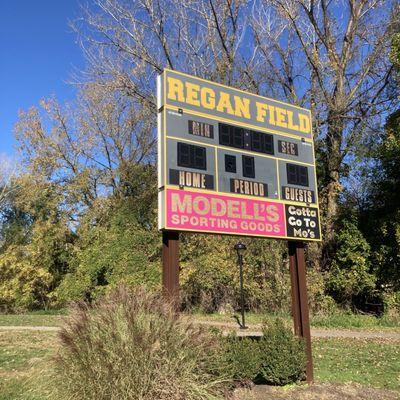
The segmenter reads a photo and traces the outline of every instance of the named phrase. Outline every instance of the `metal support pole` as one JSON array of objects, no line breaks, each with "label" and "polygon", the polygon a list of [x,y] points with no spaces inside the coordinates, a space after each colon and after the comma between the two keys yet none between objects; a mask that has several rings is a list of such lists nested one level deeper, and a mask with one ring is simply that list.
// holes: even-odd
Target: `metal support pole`
[{"label": "metal support pole", "polygon": [[240,273],[240,282],[241,302],[241,324],[240,329],[247,329],[246,325],[245,324],[245,316],[244,301],[244,297],[243,278],[243,258],[242,254],[238,254],[238,258]]},{"label": "metal support pole", "polygon": [[177,308],[179,307],[179,232],[173,231],[163,231],[162,234],[163,245],[162,250],[162,280],[164,296]]},{"label": "metal support pole", "polygon": [[314,379],[313,374],[313,366],[310,329],[308,300],[306,278],[306,272],[304,250],[304,242],[290,241],[288,242],[289,254],[289,258],[292,294],[292,312],[294,324],[294,331],[296,335],[305,339],[306,345],[306,355],[307,359],[306,370],[307,382],[312,383]]}]

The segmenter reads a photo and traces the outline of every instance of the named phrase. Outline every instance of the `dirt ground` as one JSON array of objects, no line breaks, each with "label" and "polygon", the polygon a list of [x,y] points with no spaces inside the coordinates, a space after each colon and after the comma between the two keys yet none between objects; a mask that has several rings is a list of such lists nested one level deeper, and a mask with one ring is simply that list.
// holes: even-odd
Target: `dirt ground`
[{"label": "dirt ground", "polygon": [[251,390],[247,389],[238,389],[235,393],[234,400],[400,400],[400,393],[383,389],[377,389],[365,387],[355,384],[343,384],[325,383],[323,384],[316,384],[309,386],[308,385],[284,388],[273,387],[264,385],[256,385]]}]

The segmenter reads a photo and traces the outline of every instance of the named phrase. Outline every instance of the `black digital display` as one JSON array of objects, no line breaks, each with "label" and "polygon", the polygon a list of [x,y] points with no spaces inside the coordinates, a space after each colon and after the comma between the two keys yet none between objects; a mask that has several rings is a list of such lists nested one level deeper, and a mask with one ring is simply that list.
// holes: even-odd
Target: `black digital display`
[{"label": "black digital display", "polygon": [[273,137],[272,135],[259,132],[255,131],[251,131],[251,150],[257,152],[269,154],[274,154]]},{"label": "black digital display", "polygon": [[236,173],[236,158],[235,156],[226,154],[225,157],[225,171],[228,172],[232,173]]},{"label": "black digital display", "polygon": [[244,130],[241,128],[232,127],[233,137],[232,146],[238,148],[244,148]]},{"label": "black digital display", "polygon": [[231,147],[240,148],[240,149],[244,148],[244,129],[240,128],[226,124],[219,124],[219,138],[220,144]]},{"label": "black digital display", "polygon": [[263,152],[262,134],[258,132],[253,132],[253,134],[251,138],[251,147],[253,151],[262,152]]},{"label": "black digital display", "polygon": [[243,155],[242,157],[243,175],[244,177],[251,178],[255,178],[255,166],[254,157],[248,156]]},{"label": "black digital display", "polygon": [[178,155],[178,166],[189,168],[205,170],[207,169],[206,164],[206,148],[204,147],[189,144],[180,142],[179,141],[177,145]]},{"label": "black digital display", "polygon": [[251,130],[245,130],[245,129],[226,124],[220,123],[219,126],[219,143],[225,146],[248,150],[260,153],[269,154],[274,155],[274,150],[273,135]]},{"label": "black digital display", "polygon": [[225,124],[219,124],[219,140],[220,144],[227,146],[231,146],[231,145],[232,139],[231,141],[232,136],[230,126]]},{"label": "black digital display", "polygon": [[303,186],[309,186],[308,171],[307,167],[299,165],[291,164],[287,163],[289,164],[286,164],[287,170],[287,180],[288,184],[291,184]]}]

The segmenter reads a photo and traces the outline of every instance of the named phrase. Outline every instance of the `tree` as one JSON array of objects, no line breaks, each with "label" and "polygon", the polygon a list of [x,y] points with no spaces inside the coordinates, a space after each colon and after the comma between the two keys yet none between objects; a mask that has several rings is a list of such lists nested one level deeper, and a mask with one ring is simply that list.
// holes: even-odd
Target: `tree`
[{"label": "tree", "polygon": [[400,202],[398,194],[400,190],[400,179],[399,175],[400,163],[400,109],[389,116],[379,144],[374,150],[375,163],[369,175],[372,182],[368,189],[368,202],[366,206],[361,212],[363,222],[362,228],[372,247],[373,253],[373,260],[378,281],[380,287],[400,291]]},{"label": "tree", "polygon": [[[112,197],[102,200],[102,212],[92,210],[86,214],[80,225],[78,232],[79,238],[75,243],[70,256],[69,270],[56,292],[56,298],[59,304],[64,304],[69,301],[77,301],[81,299],[92,300],[103,294],[112,288],[124,283],[130,286],[146,286],[150,288],[159,287],[161,282],[160,275],[161,271],[160,267],[161,261],[160,256],[161,240],[154,223],[151,227],[146,227],[138,221],[134,203],[139,200],[139,196],[134,202],[127,199],[119,201]],[[155,209],[155,203],[146,205]],[[92,221],[93,216],[97,222]]]},{"label": "tree", "polygon": [[96,10],[86,10],[86,18],[75,25],[91,63],[90,76],[113,85],[140,104],[154,112],[155,76],[166,66],[236,86],[243,89],[310,107],[314,115],[314,127],[320,176],[321,202],[323,207],[325,248],[328,257],[334,235],[335,222],[338,214],[338,198],[342,188],[342,179],[346,174],[345,161],[387,107],[394,101],[385,91],[393,71],[388,58],[392,29],[399,15],[397,3],[389,1],[350,0],[345,2],[290,0],[261,0],[252,2],[206,1],[191,0],[183,2],[143,0],[127,3],[116,0],[95,0]]},{"label": "tree", "polygon": [[390,48],[390,40],[394,23],[391,15],[397,15],[394,3],[375,1],[348,1],[344,2],[271,0],[263,2],[263,8],[257,21],[256,29],[258,42],[266,61],[265,65],[273,71],[273,75],[266,70],[266,74],[277,89],[291,97],[293,101],[309,104],[314,116],[314,127],[317,138],[317,156],[320,162],[320,183],[323,212],[325,218],[324,227],[325,242],[328,250],[334,237],[334,228],[338,213],[338,197],[342,189],[342,179],[345,175],[345,159],[356,149],[365,133],[370,134],[369,129],[394,99],[387,96],[385,92],[393,69],[387,56]]},{"label": "tree", "polygon": [[69,228],[67,219],[60,206],[60,196],[55,185],[38,179],[31,175],[20,175],[13,183],[15,189],[8,198],[7,206],[2,210],[2,215],[0,257],[0,307],[9,310],[17,308],[46,308],[52,303],[54,291],[60,283],[68,269],[69,249],[74,240],[74,235]]},{"label": "tree", "polygon": [[[246,90],[311,108],[315,135],[325,242],[321,266],[328,268],[334,258],[336,272],[342,273],[339,292],[346,283],[347,263],[369,286],[370,250],[356,228],[337,221],[339,196],[349,168],[349,160],[368,137],[375,142],[374,130],[389,107],[398,102],[390,87],[397,53],[389,60],[391,36],[398,23],[399,8],[395,1],[351,0],[339,3],[322,0],[255,0],[251,2],[220,0],[189,0],[182,2],[167,0],[93,0],[93,7],[84,10],[84,17],[74,23],[90,66],[78,80],[78,96],[74,102],[62,106],[54,98],[41,102],[41,106],[21,113],[16,129],[22,155],[30,178],[19,181],[25,192],[35,194],[26,198],[9,196],[8,219],[20,222],[15,228],[29,233],[19,241],[18,254],[29,251],[29,261],[53,274],[49,282],[50,292],[68,299],[85,294],[88,298],[120,280],[125,272],[133,283],[139,277],[155,282],[157,273],[153,260],[157,255],[155,216],[157,192],[155,175],[156,133],[155,77],[166,67],[180,70]],[[236,279],[231,269],[231,240],[184,235],[183,239],[192,253],[182,254],[184,283],[194,296],[211,293],[212,308],[219,307],[218,288]],[[248,291],[254,294],[250,305],[284,307],[287,276],[282,269],[283,247],[271,247],[269,242],[253,241],[251,280]],[[350,249],[362,254],[360,264],[351,258],[344,243],[354,234],[361,244],[351,243]],[[280,296],[271,303],[261,298],[266,289],[271,290],[278,284]],[[141,249],[134,264],[126,264],[124,258],[135,244]],[[204,285],[202,266],[215,277]],[[321,258],[320,250],[309,245],[309,253]],[[204,245],[205,253],[197,252],[200,240]],[[321,296],[319,279],[316,283],[316,296]],[[227,295],[234,300],[237,294],[232,292]],[[15,210],[23,211],[17,220]],[[67,279],[56,289],[67,272]],[[354,294],[359,282],[353,283]],[[337,240],[343,248],[334,245]]]},{"label": "tree", "polygon": [[1,153],[0,156],[0,211],[5,207],[8,197],[13,191],[15,189],[11,183],[12,180],[15,174],[16,166],[14,161],[5,155],[6,154]]},{"label": "tree", "polygon": [[31,263],[23,247],[11,245],[4,253],[0,254],[0,308],[2,312],[16,311],[14,310],[25,309],[46,308],[48,301],[49,286],[51,285],[51,274],[44,269],[34,265]]},{"label": "tree", "polygon": [[4,197],[0,210],[0,253],[4,252],[11,244],[26,244],[29,240],[32,220],[30,215],[16,204],[16,201],[20,187],[19,186],[18,179],[9,183],[7,188],[7,192]]},{"label": "tree", "polygon": [[[379,286],[385,291],[400,291],[400,276],[399,272],[400,262],[400,202],[398,194],[400,190],[400,179],[399,175],[400,163],[400,108],[388,115],[385,126],[371,151],[372,166],[368,171],[367,178],[369,182],[366,191],[367,202],[361,211],[363,224],[362,228],[371,245],[373,251],[372,255]],[[392,40],[392,46],[390,58],[396,73],[392,84],[394,93],[398,92],[400,80],[400,33],[394,33]]]},{"label": "tree", "polygon": [[20,118],[16,126],[16,133],[22,155],[30,173],[58,185],[63,196],[63,204],[68,208],[70,220],[77,220],[82,212],[93,205],[97,198],[109,195],[124,196],[126,189],[136,178],[132,176],[138,165],[154,164],[155,155],[154,116],[148,114],[146,110],[135,105],[130,99],[108,87],[100,84],[87,84],[79,93],[76,102],[62,107],[53,99],[41,101],[41,110],[34,108],[20,114]]},{"label": "tree", "polygon": [[355,221],[344,220],[340,230],[336,235],[336,250],[327,282],[328,292],[341,304],[347,306],[363,306],[365,303],[365,299],[373,298],[376,278],[370,271],[370,246],[358,228]]},{"label": "tree", "polygon": [[400,33],[397,33],[393,35],[392,42],[392,46],[390,55],[390,59],[393,64],[393,66],[396,70],[398,75],[399,73],[400,75]]}]

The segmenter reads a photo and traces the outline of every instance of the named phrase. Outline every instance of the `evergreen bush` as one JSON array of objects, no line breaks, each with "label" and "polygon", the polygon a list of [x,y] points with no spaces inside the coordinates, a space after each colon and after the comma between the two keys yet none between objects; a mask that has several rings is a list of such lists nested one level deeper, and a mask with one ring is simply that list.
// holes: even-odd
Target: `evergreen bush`
[{"label": "evergreen bush", "polygon": [[223,350],[220,362],[220,366],[223,370],[225,374],[229,376],[232,380],[243,385],[247,385],[254,381],[260,371],[261,357],[260,347],[258,341],[247,338],[240,338],[235,335],[231,335],[224,339],[222,348]]},{"label": "evergreen bush", "polygon": [[294,336],[290,328],[286,327],[281,319],[275,319],[270,326],[264,326],[263,331],[263,336],[258,340],[251,338],[242,338],[232,335],[226,338],[222,338],[223,342],[222,351],[219,363],[223,374],[229,376],[231,380],[242,385],[248,385],[253,382],[258,383],[266,383],[274,385],[284,385],[304,379],[305,375],[306,358],[304,341]]},{"label": "evergreen bush", "polygon": [[290,328],[286,327],[282,320],[278,319],[270,326],[264,326],[263,331],[263,337],[259,342],[261,362],[260,372],[257,379],[273,385],[284,385],[304,379],[306,362],[305,345],[304,341],[294,336]]}]

